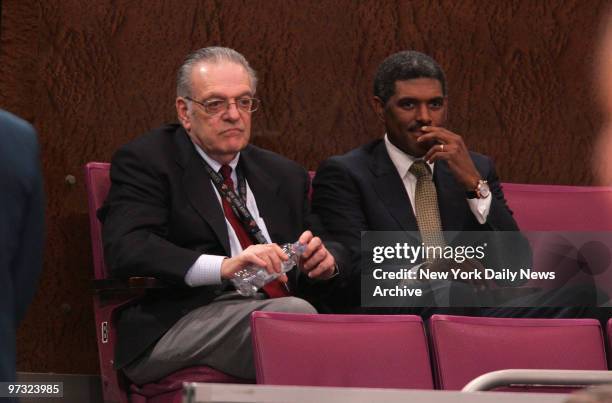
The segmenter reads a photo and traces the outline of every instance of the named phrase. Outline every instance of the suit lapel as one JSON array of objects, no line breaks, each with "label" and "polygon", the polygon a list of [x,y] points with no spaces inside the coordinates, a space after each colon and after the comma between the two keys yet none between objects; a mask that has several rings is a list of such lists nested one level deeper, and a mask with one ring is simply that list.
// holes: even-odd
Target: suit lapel
[{"label": "suit lapel", "polygon": [[403,183],[385,148],[384,141],[382,141],[373,149],[370,167],[375,179],[374,186],[380,199],[386,207],[388,211],[398,224],[405,231],[418,231],[416,219]]},{"label": "suit lapel", "polygon": [[197,153],[187,134],[182,129],[177,132],[177,141],[179,148],[179,152],[177,156],[177,162],[184,168],[183,185],[185,192],[193,207],[204,221],[209,224],[228,256],[231,256],[231,252],[228,233],[224,215],[209,176],[204,167],[202,159]]},{"label": "suit lapel", "polygon": [[448,231],[459,231],[466,227],[466,217],[470,217],[471,213],[467,204],[465,197],[465,192],[456,181],[449,169],[446,161],[438,161],[435,166],[434,173],[434,181],[437,191],[438,204],[443,230]]},{"label": "suit lapel", "polygon": [[290,242],[284,238],[290,236],[287,230],[287,223],[285,217],[289,217],[289,211],[287,205],[281,201],[278,195],[281,185],[276,177],[269,174],[261,165],[252,154],[254,150],[252,146],[248,146],[241,153],[239,165],[244,174],[250,188],[254,195],[260,215],[264,221],[269,234],[273,242]]}]

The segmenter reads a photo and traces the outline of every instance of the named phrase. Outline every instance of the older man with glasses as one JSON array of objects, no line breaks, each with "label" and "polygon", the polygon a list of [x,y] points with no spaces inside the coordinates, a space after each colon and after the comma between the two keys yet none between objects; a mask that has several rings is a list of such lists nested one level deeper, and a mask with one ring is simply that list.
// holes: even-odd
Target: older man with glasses
[{"label": "older man with glasses", "polygon": [[[251,312],[257,310],[316,313],[315,309],[306,299],[327,292],[337,280],[329,281],[339,273],[337,260],[342,252],[342,248],[323,244],[310,216],[307,197],[309,185],[307,172],[297,164],[277,154],[249,145],[252,113],[260,108],[260,101],[254,97],[257,83],[256,74],[242,55],[229,48],[209,47],[197,51],[188,56],[178,71],[176,108],[180,124],[168,125],[141,136],[119,150],[112,159],[111,178],[112,184],[107,202],[100,211],[107,262],[118,277],[153,276],[167,283],[167,287],[155,290],[122,312],[119,319],[116,363],[135,384],[153,382],[183,367],[206,365],[236,377],[251,379],[255,377],[251,347],[249,319]],[[252,266],[260,267],[279,277],[253,296],[243,296],[236,292],[230,281],[239,271]],[[305,247],[299,268],[281,274],[281,265],[288,257],[278,245],[297,241]]]}]

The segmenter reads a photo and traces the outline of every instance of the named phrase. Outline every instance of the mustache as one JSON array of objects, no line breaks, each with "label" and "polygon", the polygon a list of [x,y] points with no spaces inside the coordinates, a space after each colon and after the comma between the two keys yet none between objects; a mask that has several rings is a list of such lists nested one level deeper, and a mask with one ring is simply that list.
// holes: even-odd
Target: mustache
[{"label": "mustache", "polygon": [[408,127],[408,131],[414,132],[421,131],[422,127],[426,126],[428,126],[422,123],[416,123]]}]

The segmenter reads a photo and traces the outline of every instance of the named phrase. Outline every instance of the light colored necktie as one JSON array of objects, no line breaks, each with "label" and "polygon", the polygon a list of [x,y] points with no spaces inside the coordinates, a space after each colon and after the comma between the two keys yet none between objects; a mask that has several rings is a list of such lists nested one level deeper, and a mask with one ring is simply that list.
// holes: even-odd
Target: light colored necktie
[{"label": "light colored necktie", "polygon": [[415,194],[415,213],[421,238],[425,246],[439,246],[444,247],[446,244],[443,236],[440,216],[438,206],[437,194],[435,186],[432,179],[430,168],[424,161],[420,160],[413,163],[408,171],[416,176],[417,180]]}]

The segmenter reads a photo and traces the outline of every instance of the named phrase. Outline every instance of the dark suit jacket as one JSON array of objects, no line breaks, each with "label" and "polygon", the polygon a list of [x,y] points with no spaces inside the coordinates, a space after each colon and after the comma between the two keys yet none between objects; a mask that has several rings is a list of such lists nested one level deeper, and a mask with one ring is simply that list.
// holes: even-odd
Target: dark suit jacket
[{"label": "dark suit jacket", "polygon": [[[356,149],[344,155],[331,158],[321,164],[313,182],[313,197],[312,204],[313,212],[319,216],[328,233],[347,247],[351,255],[351,263],[352,272],[344,286],[349,292],[343,295],[336,292],[335,306],[359,306],[359,302],[361,231],[418,231],[416,219],[402,181],[388,154],[383,140],[379,139]],[[492,201],[487,220],[483,225],[479,223],[470,209],[466,197],[465,190],[454,178],[445,161],[436,161],[434,171],[434,182],[437,190],[438,202],[443,231],[488,231],[492,230],[519,231],[507,205],[492,162],[489,158],[483,155],[471,152],[471,158],[482,177],[488,181],[492,194]]]},{"label": "dark suit jacket", "polygon": [[[184,282],[185,274],[202,253],[230,256],[229,240],[223,212],[201,158],[183,128],[178,125],[168,125],[144,135],[118,150],[113,158],[111,168],[111,187],[107,201],[98,214],[103,223],[103,235],[106,261],[118,277],[153,276],[168,283],[168,288],[149,291],[145,298],[122,312],[118,322],[118,344],[116,352],[116,367],[121,368],[136,358],[161,337],[178,319],[193,309],[208,303],[228,287],[228,283],[190,288]],[[308,198],[309,179],[306,171],[295,163],[274,153],[249,145],[241,152],[239,164],[254,195],[272,241],[280,244],[296,241],[304,229],[311,228],[317,235],[321,227],[311,220]],[[297,269],[288,273],[290,287],[296,296],[308,297],[326,289],[332,282],[309,282]]]},{"label": "dark suit jacket", "polygon": [[43,225],[44,220],[42,178],[40,170],[38,143],[36,133],[31,125],[10,113],[0,110],[0,283],[2,287],[0,294],[0,381],[13,381],[15,376],[15,332],[36,290],[36,285],[42,267]]}]

